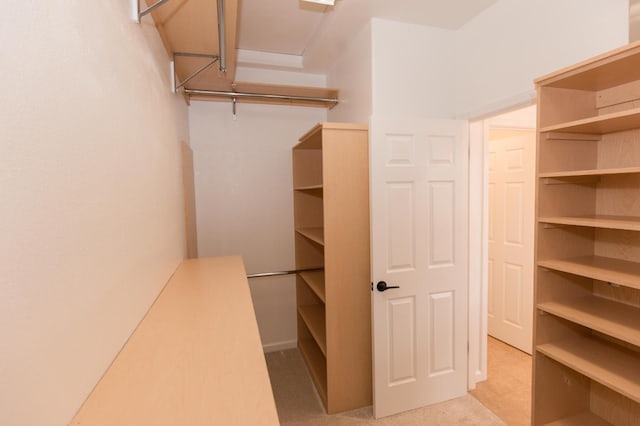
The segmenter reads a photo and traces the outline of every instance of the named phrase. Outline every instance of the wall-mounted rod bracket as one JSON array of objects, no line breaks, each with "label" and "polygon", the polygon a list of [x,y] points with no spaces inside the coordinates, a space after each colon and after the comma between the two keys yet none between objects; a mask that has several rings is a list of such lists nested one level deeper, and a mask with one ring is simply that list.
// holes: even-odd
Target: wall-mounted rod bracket
[{"label": "wall-mounted rod bracket", "polygon": [[152,5],[141,11],[140,6],[140,0],[133,0],[133,19],[138,23],[140,23],[142,18],[143,17],[164,4],[170,0],[159,0]]},{"label": "wall-mounted rod bracket", "polygon": [[[172,77],[172,81],[173,91],[176,92],[191,80],[200,74],[218,61],[219,57],[215,55],[199,54],[195,53],[177,52],[173,53]],[[206,58],[210,59],[210,61],[195,71],[181,82],[179,84],[177,83],[178,79],[177,77],[175,64],[178,57],[185,57]]]}]

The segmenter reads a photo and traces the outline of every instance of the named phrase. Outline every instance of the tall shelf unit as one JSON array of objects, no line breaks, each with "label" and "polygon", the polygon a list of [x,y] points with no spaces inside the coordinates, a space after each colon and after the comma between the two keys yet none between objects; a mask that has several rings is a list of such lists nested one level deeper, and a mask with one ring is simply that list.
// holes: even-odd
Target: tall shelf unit
[{"label": "tall shelf unit", "polygon": [[292,151],[293,172],[296,269],[304,271],[297,274],[298,347],[328,413],[339,412],[370,405],[372,399],[371,376],[371,363],[369,227],[368,152],[368,132],[366,126],[346,123],[320,123],[303,136]]},{"label": "tall shelf unit", "polygon": [[536,255],[533,388],[533,425],[640,425],[640,44],[635,43],[541,78],[536,81],[538,93],[538,133]]}]

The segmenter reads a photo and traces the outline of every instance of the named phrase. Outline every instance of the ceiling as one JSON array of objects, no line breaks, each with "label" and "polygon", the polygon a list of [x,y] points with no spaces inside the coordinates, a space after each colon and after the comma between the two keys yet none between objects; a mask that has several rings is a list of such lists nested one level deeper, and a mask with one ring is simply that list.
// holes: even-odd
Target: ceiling
[{"label": "ceiling", "polygon": [[[374,17],[427,26],[455,29],[460,27],[498,0],[336,0],[335,6],[325,6],[301,0],[226,0],[223,4],[213,0],[177,0],[166,2],[155,0],[145,0],[168,54],[172,57],[175,71],[174,90],[180,91],[188,98],[226,99],[241,102],[268,102],[331,107],[335,105],[338,94],[336,90],[320,87],[286,86],[273,84],[240,82],[236,80],[235,67],[267,68],[325,75],[350,40]],[[218,7],[223,7],[225,20],[218,20]]]},{"label": "ceiling", "polygon": [[268,68],[296,69],[302,72],[324,73],[331,62],[331,55],[336,53],[348,38],[356,34],[372,17],[376,17],[421,25],[452,29],[457,29],[497,1],[498,0],[336,0],[335,6],[325,6],[300,0],[240,0],[238,20],[238,37],[237,42],[239,66],[260,66]]}]

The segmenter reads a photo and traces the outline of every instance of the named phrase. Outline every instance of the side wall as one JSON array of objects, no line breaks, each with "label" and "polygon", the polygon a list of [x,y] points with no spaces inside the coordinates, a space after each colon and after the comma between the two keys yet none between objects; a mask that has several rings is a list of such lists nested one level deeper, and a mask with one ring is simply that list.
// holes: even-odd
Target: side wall
[{"label": "side wall", "polygon": [[378,19],[372,19],[372,88],[373,96],[372,115],[387,116],[407,116],[437,118],[445,118],[454,116],[456,108],[455,100],[453,95],[456,83],[454,69],[455,64],[454,31]]},{"label": "side wall", "polygon": [[[200,257],[235,254],[242,255],[248,274],[295,269],[294,246],[291,150],[299,138],[318,122],[326,121],[326,110],[321,108],[249,104],[237,104],[237,120],[233,120],[231,102],[193,102],[190,108],[190,126],[194,161],[198,239],[198,249]],[[296,329],[295,276],[285,276],[250,279],[250,286],[261,337],[265,352],[296,346]]]},{"label": "side wall", "polygon": [[372,44],[371,23],[368,23],[349,43],[330,70],[327,76],[327,86],[339,89],[340,103],[328,112],[328,121],[345,122],[368,123],[372,110],[372,67],[371,48]]},{"label": "side wall", "polygon": [[135,24],[130,17],[130,0],[96,2],[59,0],[40,2],[7,0],[0,18],[0,38],[3,42],[0,123],[2,138],[0,145],[0,313],[0,425],[67,425],[184,256],[184,227],[179,140],[188,141],[187,107],[182,99],[171,94],[167,57],[152,23]]},{"label": "side wall", "polygon": [[456,115],[465,118],[475,118],[520,104],[530,103],[535,96],[533,79],[626,44],[628,40],[628,0],[541,0],[537,1],[521,0],[501,0],[455,32]]}]

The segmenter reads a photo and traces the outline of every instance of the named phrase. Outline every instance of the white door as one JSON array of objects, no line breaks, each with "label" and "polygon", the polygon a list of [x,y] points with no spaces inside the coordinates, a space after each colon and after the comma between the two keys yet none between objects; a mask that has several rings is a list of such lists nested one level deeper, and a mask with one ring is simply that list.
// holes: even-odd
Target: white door
[{"label": "white door", "polygon": [[[372,117],[370,129],[371,167],[370,171],[372,248],[372,306],[374,377],[374,416],[378,418],[464,395],[467,390],[467,248],[468,230],[467,226],[468,122],[449,120],[395,119],[387,117]],[[398,287],[382,291],[375,289],[380,281]]]},{"label": "white door", "polygon": [[530,354],[532,349],[533,277],[534,203],[535,131],[521,131],[511,132],[505,131],[489,140],[489,263],[488,334]]}]

